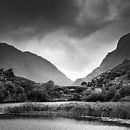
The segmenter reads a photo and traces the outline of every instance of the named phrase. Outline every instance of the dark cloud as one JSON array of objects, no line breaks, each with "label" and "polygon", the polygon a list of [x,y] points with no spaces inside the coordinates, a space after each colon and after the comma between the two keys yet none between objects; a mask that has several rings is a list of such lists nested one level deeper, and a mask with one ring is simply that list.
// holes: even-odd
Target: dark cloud
[{"label": "dark cloud", "polygon": [[80,37],[86,36],[106,26],[112,22],[114,22],[118,20],[119,19],[126,19],[130,18],[129,11],[130,13],[130,1],[128,0],[0,0],[0,24],[1,32],[0,30],[1,37],[6,35],[12,38],[22,39],[31,37],[38,36],[39,38],[44,36],[46,34],[53,31],[61,30],[65,31],[68,35],[73,36],[82,36]]},{"label": "dark cloud", "polygon": [[[34,35],[38,33],[46,33],[49,31],[57,30],[58,29],[67,26],[71,26],[74,22],[75,18],[77,14],[78,9],[75,5],[75,1],[73,0],[10,0],[1,0],[0,3],[0,26],[2,30],[3,31],[7,32],[12,31],[25,31],[25,35],[28,32],[28,35]],[[32,32],[26,31],[30,28],[32,30],[34,30]]]},{"label": "dark cloud", "polygon": [[120,2],[117,7],[118,10],[121,18],[124,19],[130,19],[130,1],[128,0],[123,0],[125,1],[120,0]]},{"label": "dark cloud", "polygon": [[[57,22],[63,24],[67,23],[73,20],[74,15],[75,17],[76,8],[73,0],[10,0],[2,0],[0,1],[1,11],[1,15],[2,15],[4,19],[17,20],[23,24],[28,24],[32,21],[34,21],[40,18],[42,18],[46,20],[46,21],[50,23],[54,23],[57,24]],[[16,19],[11,19],[14,18]],[[24,23],[25,22],[27,23]]]},{"label": "dark cloud", "polygon": [[76,0],[78,1],[78,5],[80,9],[79,14],[77,18],[77,22],[80,24],[76,27],[77,32],[82,36],[86,36],[96,32],[96,31],[100,30],[105,27],[111,25],[109,24],[117,23],[118,25],[118,22],[122,21],[123,25],[129,18],[130,20],[130,1],[128,0],[79,0],[81,1]]}]

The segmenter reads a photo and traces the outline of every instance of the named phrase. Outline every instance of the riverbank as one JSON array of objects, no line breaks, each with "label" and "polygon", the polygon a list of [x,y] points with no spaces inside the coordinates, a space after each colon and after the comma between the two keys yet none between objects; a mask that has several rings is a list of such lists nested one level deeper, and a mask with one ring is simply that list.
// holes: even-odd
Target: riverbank
[{"label": "riverbank", "polygon": [[23,103],[15,106],[14,104],[9,106],[10,105],[5,105],[5,107],[1,108],[1,117],[5,115],[5,116],[9,115],[22,116],[53,116],[51,117],[55,116],[71,118],[86,120],[99,120],[99,121],[115,123],[125,125],[129,125],[130,127],[130,103],[126,102],[107,102],[103,103],[99,102],[62,102],[56,103],[52,102],[54,103]]}]

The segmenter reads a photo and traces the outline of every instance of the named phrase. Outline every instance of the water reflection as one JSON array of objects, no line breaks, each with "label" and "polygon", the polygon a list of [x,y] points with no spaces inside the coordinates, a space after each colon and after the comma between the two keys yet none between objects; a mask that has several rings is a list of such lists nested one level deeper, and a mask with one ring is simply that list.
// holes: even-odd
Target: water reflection
[{"label": "water reflection", "polygon": [[129,130],[130,128],[121,126],[117,126],[104,123],[93,121],[80,121],[72,119],[62,118],[30,118],[11,118],[9,119],[0,119],[0,130]]}]

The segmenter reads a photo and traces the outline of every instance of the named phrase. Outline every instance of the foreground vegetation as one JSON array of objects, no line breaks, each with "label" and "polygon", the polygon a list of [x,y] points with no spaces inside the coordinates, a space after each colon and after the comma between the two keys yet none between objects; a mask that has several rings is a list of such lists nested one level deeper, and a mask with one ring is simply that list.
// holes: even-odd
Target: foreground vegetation
[{"label": "foreground vegetation", "polygon": [[75,117],[73,118],[88,117],[102,117],[117,118],[126,119],[130,119],[130,103],[125,103],[127,102],[122,103],[118,102],[118,103],[109,102],[103,103],[97,102],[97,103],[92,102],[88,103],[82,102],[78,102],[76,103],[69,103],[57,105],[51,105],[36,103],[32,103],[24,104],[20,106],[9,107],[5,107],[3,111],[3,114],[23,115],[38,115],[42,116],[47,115],[56,116]]}]

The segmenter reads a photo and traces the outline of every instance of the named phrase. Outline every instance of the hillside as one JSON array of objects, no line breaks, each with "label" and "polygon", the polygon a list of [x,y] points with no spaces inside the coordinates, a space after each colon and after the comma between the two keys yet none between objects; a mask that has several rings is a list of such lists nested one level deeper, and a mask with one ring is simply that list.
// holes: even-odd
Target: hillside
[{"label": "hillside", "polygon": [[87,101],[121,101],[130,101],[130,60],[125,59],[123,62],[112,69],[101,74],[95,77],[89,82],[84,83],[86,86],[87,90],[84,91],[83,95],[82,100]]},{"label": "hillside", "polygon": [[81,84],[81,82],[86,81],[91,81],[92,78],[100,74],[109,70],[110,69],[111,69],[121,63],[122,63],[122,61],[126,59],[130,59],[130,33],[127,34],[121,37],[117,45],[117,48],[113,51],[107,54],[107,55],[103,60],[100,65],[100,66],[95,69],[89,74],[84,78],[77,79],[74,84],[77,85]]},{"label": "hillside", "polygon": [[16,76],[13,71],[12,69],[4,70],[5,69],[0,69],[0,103],[7,102],[37,102],[56,101],[67,101],[74,100],[79,101],[81,96],[81,94],[86,88],[87,87],[75,86],[63,86],[55,85],[53,81],[51,80],[45,83],[37,83],[28,79],[21,77]]},{"label": "hillside", "polygon": [[24,77],[32,80],[38,82],[46,82],[50,80],[53,80],[56,84],[63,85],[67,85],[72,83],[73,82],[69,79],[59,70],[50,62],[47,60],[37,55],[30,52],[23,52],[19,50],[12,46],[5,43],[0,43],[0,68],[8,69],[11,68],[13,69],[16,75]]},{"label": "hillside", "polygon": [[36,101],[40,102],[51,101],[84,101],[91,102],[100,101],[104,102],[113,101],[130,101],[130,60],[124,60],[122,63],[112,69],[101,74],[95,77],[90,81],[92,82],[83,82],[82,86],[62,86],[55,85],[53,81],[49,81],[45,83],[37,83],[28,79],[21,77],[16,77],[12,69],[4,70],[5,69],[0,69],[0,102],[17,102]]}]

